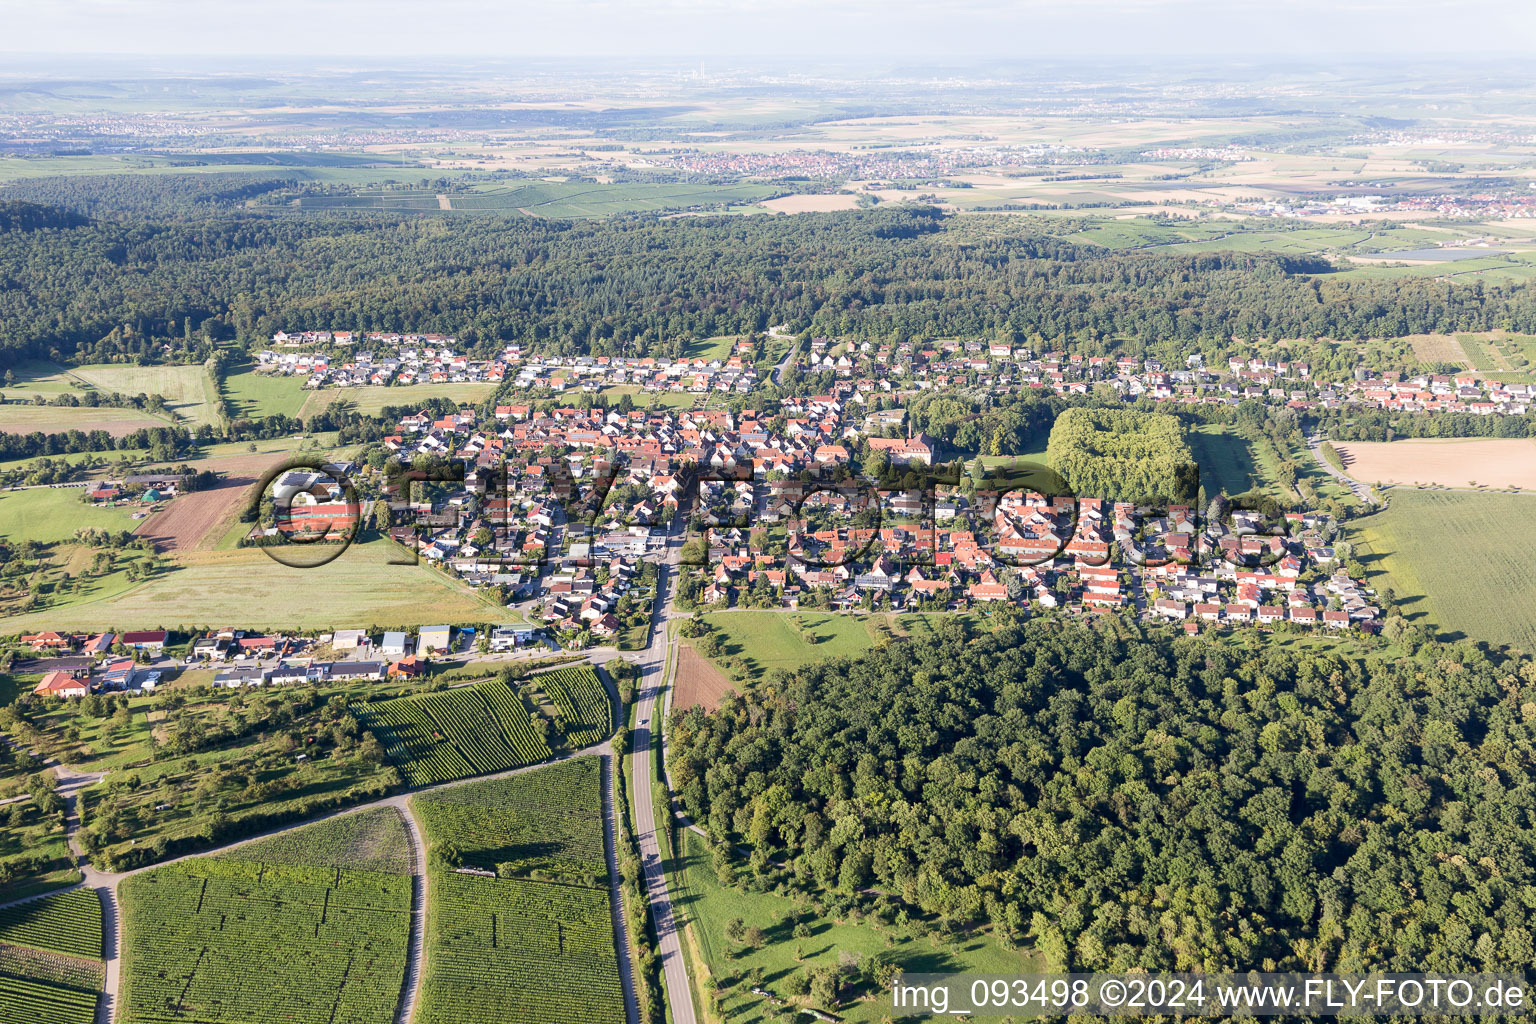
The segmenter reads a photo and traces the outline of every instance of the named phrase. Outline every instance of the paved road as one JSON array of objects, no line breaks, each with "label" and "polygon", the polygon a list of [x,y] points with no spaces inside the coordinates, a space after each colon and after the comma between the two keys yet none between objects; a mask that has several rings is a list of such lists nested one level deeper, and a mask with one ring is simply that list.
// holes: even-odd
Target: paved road
[{"label": "paved road", "polygon": [[[563,761],[585,756],[611,756],[607,741],[574,752],[528,766],[431,785],[282,826],[220,846],[123,872],[102,872],[82,857],[76,836],[79,826],[76,795],[79,790],[102,779],[105,774],[79,773],[66,766],[51,766],[58,780],[57,789],[66,800],[69,843],[78,860],[83,878],[81,883],[0,904],[0,910],[75,889],[87,888],[96,892],[103,902],[105,979],[103,996],[99,1001],[95,1024],[110,1024],[116,1017],[116,1006],[120,997],[119,884],[130,876],[172,864],[225,851],[318,822],[381,807],[394,807],[403,814],[416,851],[415,861],[420,887],[413,886],[413,908],[412,961],[419,969],[424,959],[424,927],[418,933],[415,923],[424,921],[426,894],[424,843],[407,803],[413,793],[433,792],[458,786],[526,773]],[[407,1014],[398,1020],[407,1022],[414,1011],[418,983],[408,976],[404,1004],[408,1000]]]},{"label": "paved road", "polygon": [[1373,505],[1378,503],[1369,486],[1356,480],[1332,465],[1321,452],[1321,445],[1327,440],[1316,433],[1307,436],[1307,444],[1317,464],[1326,472],[1352,491],[1364,503]]},{"label": "paved road", "polygon": [[633,777],[636,827],[648,899],[656,927],[659,951],[673,1024],[696,1024],[690,984],[663,865],[652,800],[653,750],[661,745],[660,728],[666,709],[667,681],[665,677],[669,640],[668,622],[674,613],[670,577],[680,551],[679,537],[673,536],[668,539],[667,563],[659,566],[657,606],[652,618],[650,643],[636,662],[642,673],[638,688],[636,722],[633,738]]},{"label": "paved road", "polygon": [[[798,351],[798,340],[792,344],[787,352],[774,367],[770,374],[770,380],[775,385],[782,384],[782,376]],[[768,335],[773,338],[788,336],[783,332],[786,325],[778,325],[768,329]]]}]

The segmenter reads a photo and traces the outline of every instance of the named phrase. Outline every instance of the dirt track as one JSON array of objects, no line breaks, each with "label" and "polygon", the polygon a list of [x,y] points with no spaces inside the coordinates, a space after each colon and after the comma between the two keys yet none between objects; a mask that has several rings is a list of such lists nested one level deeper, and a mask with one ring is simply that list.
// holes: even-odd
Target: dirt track
[{"label": "dirt track", "polygon": [[154,513],[139,526],[135,534],[152,538],[158,552],[193,550],[215,539],[210,536],[220,524],[231,522],[245,499],[249,488],[260,480],[263,473],[284,458],[279,454],[205,461],[200,467],[211,468],[225,474],[218,487],[179,496],[171,500],[164,510]]}]

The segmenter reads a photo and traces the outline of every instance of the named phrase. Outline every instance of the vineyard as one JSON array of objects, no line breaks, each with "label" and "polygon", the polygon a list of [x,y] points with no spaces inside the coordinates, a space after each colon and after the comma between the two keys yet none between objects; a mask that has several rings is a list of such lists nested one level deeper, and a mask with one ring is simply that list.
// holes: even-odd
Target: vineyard
[{"label": "vineyard", "polygon": [[202,1024],[375,1024],[392,1020],[401,992],[406,967],[412,885],[409,877],[374,872],[208,858],[180,863],[131,877],[121,885],[125,943],[120,1024],[195,1022]]},{"label": "vineyard", "polygon": [[8,1024],[89,1024],[93,1021],[103,979],[102,948],[102,907],[95,891],[80,889],[0,910],[0,1020]]},{"label": "vineyard", "polygon": [[96,993],[86,992],[9,976],[0,975],[0,1020],[10,1024],[91,1024],[94,1018],[98,997]]},{"label": "vineyard", "polygon": [[102,911],[100,900],[94,890],[76,889],[0,910],[0,942],[25,946],[91,959],[101,959],[103,944]]},{"label": "vineyard", "polygon": [[535,677],[535,682],[556,706],[558,713],[556,720],[572,748],[581,749],[603,740],[612,731],[611,708],[607,692],[591,665],[576,665],[561,668]]},{"label": "vineyard", "polygon": [[406,875],[412,871],[409,838],[401,813],[389,806],[339,816],[235,847],[220,857],[266,863],[338,868]]},{"label": "vineyard", "polygon": [[624,1024],[625,1014],[606,890],[518,879],[494,879],[437,870],[432,877],[427,941],[426,972],[415,1024],[463,1024],[467,1021],[516,1021],[520,1024]]},{"label": "vineyard", "polygon": [[512,768],[540,761],[552,755],[549,746],[534,724],[529,710],[519,696],[498,680],[475,685],[381,702],[354,705],[351,710],[363,724],[379,737],[391,761],[397,765],[409,786],[419,786]]},{"label": "vineyard", "polygon": [[464,865],[508,874],[542,876],[600,886],[606,885],[606,867],[601,816],[601,771],[599,758],[586,757],[549,766],[532,773],[461,786],[416,798],[413,805],[430,844],[450,843],[458,850]]},{"label": "vineyard", "polygon": [[465,865],[496,868],[503,874],[537,871],[582,879],[582,884],[458,873],[434,857],[431,874],[425,974],[415,1024],[460,1024],[467,1021],[507,1020],[525,1024],[624,1024],[625,1014],[606,880],[601,802],[601,766],[598,758],[582,758],[513,777],[476,783],[414,798],[413,804],[432,848],[452,847]]}]

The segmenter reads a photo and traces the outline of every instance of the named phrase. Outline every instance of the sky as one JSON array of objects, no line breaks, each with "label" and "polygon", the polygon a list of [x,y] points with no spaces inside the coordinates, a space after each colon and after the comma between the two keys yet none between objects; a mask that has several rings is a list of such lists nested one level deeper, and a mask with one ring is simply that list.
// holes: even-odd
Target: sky
[{"label": "sky", "polygon": [[219,55],[255,58],[265,55],[342,56],[355,65],[377,57],[464,57],[633,58],[734,56],[872,59],[925,56],[942,59],[1111,55],[1146,57],[1180,54],[1242,59],[1279,55],[1376,57],[1501,55],[1536,57],[1536,0],[1137,0],[541,0],[68,0],[0,0],[0,51],[37,57],[53,54]]}]

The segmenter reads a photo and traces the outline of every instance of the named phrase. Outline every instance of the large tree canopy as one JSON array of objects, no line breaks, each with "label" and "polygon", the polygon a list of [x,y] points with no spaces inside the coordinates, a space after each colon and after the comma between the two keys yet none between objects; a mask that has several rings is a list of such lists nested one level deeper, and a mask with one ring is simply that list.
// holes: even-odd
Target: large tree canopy
[{"label": "large tree canopy", "polygon": [[1124,337],[1179,357],[1192,340],[1227,343],[1232,337],[1361,337],[1497,327],[1536,331],[1536,303],[1528,291],[1414,279],[1353,279],[1328,276],[1326,263],[1277,254],[1113,252],[1044,235],[1027,221],[945,216],[928,207],[771,217],[716,217],[565,222],[520,217],[369,214],[262,216],[231,212],[93,221],[19,205],[0,231],[0,349],[87,359],[111,356],[98,343],[115,329],[139,337],[181,337],[188,320],[219,335],[256,340],[278,329],[371,329],[452,333],[474,346],[518,338],[549,351],[638,354],[679,352],[685,338],[760,330],[778,322],[828,335],[898,339],[990,334],[1051,339]]},{"label": "large tree canopy", "polygon": [[1495,664],[1467,645],[1429,647],[1419,658],[1393,662],[1270,649],[1252,653],[1205,641],[1157,642],[1053,622],[1018,624],[972,640],[952,621],[935,638],[894,641],[859,658],[805,669],[730,700],[715,714],[689,709],[674,724],[671,772],[688,810],[715,835],[751,845],[758,871],[784,861],[807,887],[880,890],[950,920],[989,920],[1012,937],[1032,940],[1057,964],[1078,968],[1410,970],[1529,969],[1536,914],[1536,672],[1530,662]]}]

